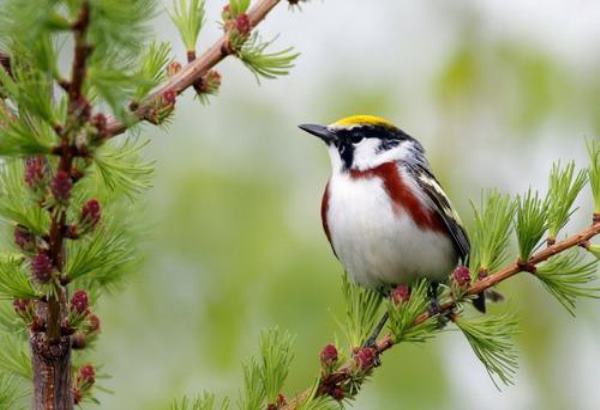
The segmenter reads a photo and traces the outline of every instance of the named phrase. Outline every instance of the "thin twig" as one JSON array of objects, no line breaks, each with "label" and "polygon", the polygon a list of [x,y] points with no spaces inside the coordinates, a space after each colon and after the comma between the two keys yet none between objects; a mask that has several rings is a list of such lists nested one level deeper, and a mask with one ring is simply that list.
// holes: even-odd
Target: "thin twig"
[{"label": "thin twig", "polygon": [[[535,265],[571,248],[583,245],[600,233],[600,222],[595,220],[592,226],[562,241],[557,242],[537,252],[529,259],[528,264],[535,266]],[[519,262],[514,262],[497,272],[479,280],[472,285],[466,292],[467,295],[476,295],[523,271]],[[314,391],[317,396],[321,394],[327,389],[315,389],[311,388],[304,391],[292,398],[282,409],[285,410],[292,410],[296,409],[305,402]],[[351,375],[354,364],[355,363],[351,360],[335,372],[328,377],[328,382],[342,383],[347,380]],[[395,345],[394,339],[392,334],[387,334],[377,341],[375,348],[378,355],[380,355],[391,348]],[[440,315],[451,311],[456,307],[455,301],[450,301],[441,305]],[[431,317],[430,313],[426,311],[416,318],[413,326],[421,324]],[[363,369],[367,371],[370,369]]]},{"label": "thin twig", "polygon": [[[137,121],[143,120],[149,107],[155,99],[168,91],[172,91],[179,94],[188,88],[192,86],[206,74],[209,70],[215,66],[225,58],[231,54],[230,49],[227,45],[229,40],[228,35],[225,34],[200,56],[182,68],[182,70],[172,77],[164,84],[152,92],[135,110],[134,114]],[[251,27],[256,27],[266,16],[281,0],[262,0],[247,12]],[[126,124],[113,117],[107,121],[107,138],[111,138],[125,132],[131,125],[130,123]]]}]

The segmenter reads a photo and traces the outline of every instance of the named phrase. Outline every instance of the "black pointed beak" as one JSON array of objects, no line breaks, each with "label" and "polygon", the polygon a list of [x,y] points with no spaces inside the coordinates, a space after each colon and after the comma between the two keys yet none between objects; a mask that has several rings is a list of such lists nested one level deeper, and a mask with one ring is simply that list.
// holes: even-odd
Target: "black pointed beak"
[{"label": "black pointed beak", "polygon": [[321,139],[327,144],[332,143],[335,139],[335,134],[325,126],[314,124],[300,124],[299,128]]}]

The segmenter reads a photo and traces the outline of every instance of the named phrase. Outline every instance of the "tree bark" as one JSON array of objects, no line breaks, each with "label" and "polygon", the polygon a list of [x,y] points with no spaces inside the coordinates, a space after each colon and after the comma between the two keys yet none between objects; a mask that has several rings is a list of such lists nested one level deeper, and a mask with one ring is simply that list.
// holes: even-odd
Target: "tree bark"
[{"label": "tree bark", "polygon": [[71,374],[71,348],[70,339],[67,335],[62,337],[55,343],[49,343],[45,333],[41,332],[31,334],[30,343],[32,358],[34,392],[33,397],[34,401],[33,406],[33,410],[72,410],[74,406],[73,404]]}]

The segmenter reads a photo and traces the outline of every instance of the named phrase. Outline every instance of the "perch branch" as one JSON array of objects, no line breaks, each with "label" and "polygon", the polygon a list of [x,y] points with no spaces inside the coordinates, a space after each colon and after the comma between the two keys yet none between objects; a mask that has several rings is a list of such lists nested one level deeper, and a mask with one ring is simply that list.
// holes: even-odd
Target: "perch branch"
[{"label": "perch branch", "polygon": [[[231,54],[230,47],[227,47],[229,39],[228,34],[225,34],[200,56],[188,64],[183,67],[181,71],[151,93],[134,111],[134,122],[143,120],[148,109],[151,105],[153,100],[167,92],[171,91],[176,93],[177,95],[193,85],[205,75],[208,71],[219,63],[225,58]],[[281,0],[262,0],[249,10],[248,17],[252,28],[256,27],[266,16]],[[119,135],[126,131],[131,124],[126,124],[115,118],[110,118],[107,123],[107,137],[110,138]]]},{"label": "perch branch", "polygon": [[[594,222],[592,226],[582,231],[537,252],[527,262],[526,266],[534,266],[554,256],[567,250],[579,246],[586,246],[591,239],[600,233],[600,223],[594,215]],[[523,271],[524,263],[513,262],[495,273],[479,280],[467,289],[467,295],[476,295]],[[328,383],[333,383],[338,384],[350,379],[354,364],[351,360],[327,378]],[[299,408],[310,396],[316,390],[308,389],[293,397],[282,409],[287,410],[294,410]],[[377,341],[375,346],[376,354],[379,355],[392,348],[395,344],[393,335],[387,334]],[[456,306],[456,302],[450,301],[441,305],[440,314],[451,312]],[[416,326],[424,322],[432,316],[428,311],[421,313],[412,325]],[[325,394],[326,389],[321,389],[322,380],[316,391],[316,396]],[[372,364],[370,368],[375,368]]]}]

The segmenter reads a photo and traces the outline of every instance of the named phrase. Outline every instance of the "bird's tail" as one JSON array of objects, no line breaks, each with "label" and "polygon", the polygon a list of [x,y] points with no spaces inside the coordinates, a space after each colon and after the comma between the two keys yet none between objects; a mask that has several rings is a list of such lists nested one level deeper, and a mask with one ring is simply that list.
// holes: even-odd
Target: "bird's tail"
[{"label": "bird's tail", "polygon": [[504,300],[504,296],[500,293],[491,289],[486,290],[486,291],[479,293],[472,303],[475,308],[482,313],[486,313],[486,299],[488,299],[492,302],[500,302]]}]

